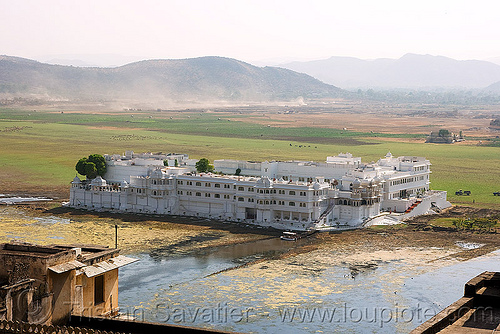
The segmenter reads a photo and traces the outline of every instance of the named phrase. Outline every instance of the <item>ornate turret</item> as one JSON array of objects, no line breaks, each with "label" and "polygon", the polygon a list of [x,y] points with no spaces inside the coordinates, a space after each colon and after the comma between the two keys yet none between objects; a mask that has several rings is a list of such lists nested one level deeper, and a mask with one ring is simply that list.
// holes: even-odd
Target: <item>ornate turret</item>
[{"label": "ornate turret", "polygon": [[105,180],[99,175],[91,181],[91,186],[106,186],[106,180]]}]

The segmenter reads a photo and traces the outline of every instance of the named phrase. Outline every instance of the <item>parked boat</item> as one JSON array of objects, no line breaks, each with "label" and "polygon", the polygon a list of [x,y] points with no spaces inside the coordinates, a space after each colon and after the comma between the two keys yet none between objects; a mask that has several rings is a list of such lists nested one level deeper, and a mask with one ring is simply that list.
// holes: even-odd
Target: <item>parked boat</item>
[{"label": "parked boat", "polygon": [[293,232],[284,231],[280,238],[283,240],[290,241],[295,241],[299,239],[299,237],[297,233]]},{"label": "parked boat", "polygon": [[284,231],[280,238],[283,240],[290,241],[295,241],[302,238],[306,237],[316,232],[317,231],[313,229],[302,232],[298,232]]}]

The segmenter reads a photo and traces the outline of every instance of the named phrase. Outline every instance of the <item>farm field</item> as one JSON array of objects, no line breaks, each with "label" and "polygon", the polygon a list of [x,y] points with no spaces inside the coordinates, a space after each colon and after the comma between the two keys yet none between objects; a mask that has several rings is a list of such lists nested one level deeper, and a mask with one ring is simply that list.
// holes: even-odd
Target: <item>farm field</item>
[{"label": "farm field", "polygon": [[[399,111],[389,110],[377,113],[372,110],[363,114],[357,108],[338,107],[307,110],[301,106],[300,112],[284,113],[285,108],[224,109],[216,110],[150,111],[133,110],[121,111],[33,110],[0,109],[0,193],[44,195],[63,199],[69,197],[69,183],[76,173],[74,167],[78,159],[93,153],[122,153],[126,150],[141,152],[168,152],[187,153],[191,158],[263,160],[305,160],[324,161],[327,156],[347,151],[362,158],[363,162],[375,161],[390,151],[395,155],[425,156],[433,163],[431,188],[447,190],[451,202],[483,207],[494,207],[500,204],[500,197],[491,194],[500,190],[500,147],[487,147],[488,140],[498,135],[488,129],[489,117],[472,117],[465,111],[458,117],[445,117],[443,113],[433,113],[432,117],[400,115]],[[468,140],[459,144],[445,145],[425,143],[426,133],[444,127],[456,132],[462,131]],[[471,190],[472,196],[455,196],[455,190]]]}]

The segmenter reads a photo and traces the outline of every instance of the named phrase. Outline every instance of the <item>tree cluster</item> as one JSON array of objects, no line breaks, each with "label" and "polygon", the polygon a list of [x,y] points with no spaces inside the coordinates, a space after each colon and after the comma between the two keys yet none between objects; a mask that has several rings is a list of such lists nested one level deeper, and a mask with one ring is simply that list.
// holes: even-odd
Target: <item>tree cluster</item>
[{"label": "tree cluster", "polygon": [[[164,160],[163,161],[163,165],[165,166],[169,166],[169,161],[170,160],[166,159]],[[174,162],[174,167],[179,167],[179,164],[178,159],[175,159]]]},{"label": "tree cluster", "polygon": [[438,136],[441,137],[448,137],[452,134],[448,131],[450,130],[444,129],[440,129],[438,133]]},{"label": "tree cluster", "polygon": [[87,179],[92,179],[98,176],[98,175],[103,176],[106,172],[106,164],[105,160],[103,156],[98,154],[93,154],[88,157],[81,158],[76,164],[75,168],[78,173],[87,177]]},{"label": "tree cluster", "polygon": [[211,162],[207,159],[205,158],[201,158],[195,165],[196,169],[199,173],[206,172],[211,172],[214,170],[214,166],[209,163]]}]

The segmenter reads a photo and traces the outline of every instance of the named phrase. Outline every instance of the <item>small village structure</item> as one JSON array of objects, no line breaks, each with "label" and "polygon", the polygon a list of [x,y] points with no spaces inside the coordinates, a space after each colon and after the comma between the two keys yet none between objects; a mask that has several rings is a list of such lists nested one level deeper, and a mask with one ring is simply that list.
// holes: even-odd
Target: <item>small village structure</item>
[{"label": "small village structure", "polygon": [[402,220],[409,217],[439,211],[452,205],[446,200],[447,192],[430,190],[431,163],[423,157],[406,156],[394,157],[390,152],[376,162],[363,164],[360,158],[347,153],[327,157],[326,162],[300,161],[269,161],[261,162],[230,160],[214,160],[214,173],[197,173],[195,166],[197,160],[191,159],[185,154],[134,154],[131,150],[122,155],[105,155],[107,170],[105,175],[88,180],[81,180],[76,175],[71,185],[69,206],[81,209],[139,213],[191,216],[252,224],[292,230],[350,228],[383,222],[388,223]]},{"label": "small village structure", "polygon": [[0,244],[0,334],[34,333],[85,334],[141,334],[177,332],[186,333],[230,333],[213,329],[197,328],[165,323],[154,323],[139,321],[132,316],[120,313],[118,303],[118,268],[138,260],[118,254],[120,250],[94,245],[55,245],[45,246],[19,242]]},{"label": "small village structure", "polygon": [[453,133],[446,129],[441,129],[438,131],[432,131],[426,140],[426,143],[450,144],[457,142],[460,142],[465,140],[461,130],[458,135],[454,133]]},{"label": "small village structure", "polygon": [[100,246],[78,245],[58,245],[44,246],[25,243],[12,242],[0,245],[0,321],[15,321],[32,324],[49,325],[66,324],[71,316],[81,316],[92,317],[101,316],[108,317],[118,315],[118,269],[137,260],[119,254],[119,250]]}]

